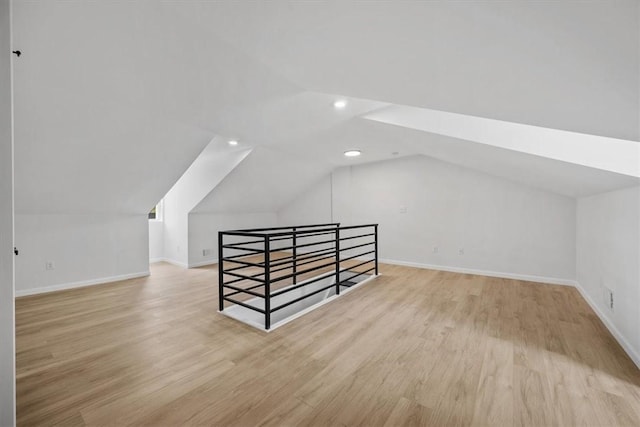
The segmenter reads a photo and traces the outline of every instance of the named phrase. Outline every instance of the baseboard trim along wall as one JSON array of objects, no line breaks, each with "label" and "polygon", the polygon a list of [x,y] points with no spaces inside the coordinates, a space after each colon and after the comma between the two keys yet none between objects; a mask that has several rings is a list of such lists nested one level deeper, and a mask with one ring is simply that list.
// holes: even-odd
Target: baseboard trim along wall
[{"label": "baseboard trim along wall", "polygon": [[458,273],[469,274],[492,277],[518,280],[556,285],[571,286],[577,286],[575,280],[538,276],[499,272],[485,270],[471,269],[460,267],[454,267],[439,265],[427,264],[386,259],[380,259],[378,262],[396,265],[427,269],[444,271]]},{"label": "baseboard trim along wall", "polygon": [[206,260],[194,263],[186,264],[181,262],[166,258],[154,258],[149,261],[150,264],[164,262],[180,267],[185,268],[193,268],[200,267],[219,263],[217,259]]},{"label": "baseboard trim along wall", "polygon": [[122,275],[101,278],[84,281],[80,281],[63,284],[49,286],[29,289],[21,290],[16,290],[15,294],[16,298],[26,296],[47,293],[57,291],[79,288],[104,284],[137,278],[145,277],[150,275],[150,273],[147,269],[147,271]]},{"label": "baseboard trim along wall", "polygon": [[497,272],[445,266],[402,261],[386,259],[380,259],[379,262],[389,264],[428,269],[460,273],[502,278],[520,280],[540,283],[575,287],[613,336],[634,363],[640,368],[640,355],[629,343],[619,331],[611,320],[594,302],[592,298],[588,295],[577,281],[573,280],[536,276]]},{"label": "baseboard trim along wall", "polygon": [[218,260],[216,259],[208,259],[210,260],[206,260],[194,263],[190,263],[188,267],[189,268],[195,268],[204,266],[213,265],[218,263]]},{"label": "baseboard trim along wall", "polygon": [[623,335],[622,335],[613,322],[595,303],[591,297],[577,281],[575,286],[581,295],[589,305],[623,349],[640,370],[640,355],[629,343]]},{"label": "baseboard trim along wall", "polygon": [[[499,272],[419,263],[385,259],[379,259],[380,263],[443,271],[492,277],[527,281],[540,283],[575,287],[613,336],[636,365],[640,368],[640,355],[629,343],[619,331],[611,320],[595,303],[578,282],[573,280]],[[23,290],[16,290],[15,295],[19,297],[90,286],[149,276],[149,271],[130,274],[50,286]],[[161,258],[152,260],[149,262],[166,262],[186,269],[188,265],[167,259]],[[219,260],[213,259],[191,264],[187,268],[216,264]]]},{"label": "baseboard trim along wall", "polygon": [[184,263],[167,258],[153,258],[155,259],[150,259],[150,264],[153,263],[164,262],[180,267],[185,268],[189,268],[189,266],[185,263]]}]

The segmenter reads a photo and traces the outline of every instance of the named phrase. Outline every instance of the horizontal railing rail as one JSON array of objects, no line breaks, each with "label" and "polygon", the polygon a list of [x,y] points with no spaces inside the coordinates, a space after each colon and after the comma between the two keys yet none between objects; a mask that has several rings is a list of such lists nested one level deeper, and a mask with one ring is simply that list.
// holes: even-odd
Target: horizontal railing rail
[{"label": "horizontal railing rail", "polygon": [[265,228],[246,229],[238,230],[231,230],[223,232],[226,234],[231,234],[264,236],[271,233],[275,231],[286,230],[297,230],[298,233],[302,233],[305,231],[299,229],[306,229],[326,227],[338,227],[341,223],[326,223],[322,224],[305,225],[289,226],[285,226]]},{"label": "horizontal railing rail", "polygon": [[[271,329],[271,314],[319,293],[335,287],[335,294],[340,296],[341,286],[352,286],[354,279],[367,274],[378,274],[378,224],[342,226],[338,223],[319,224],[223,231],[218,233],[219,311],[224,311],[226,303],[235,304],[265,315],[265,329]],[[274,307],[271,299],[315,284],[315,288]],[[316,289],[318,281],[335,278],[330,285]]]}]

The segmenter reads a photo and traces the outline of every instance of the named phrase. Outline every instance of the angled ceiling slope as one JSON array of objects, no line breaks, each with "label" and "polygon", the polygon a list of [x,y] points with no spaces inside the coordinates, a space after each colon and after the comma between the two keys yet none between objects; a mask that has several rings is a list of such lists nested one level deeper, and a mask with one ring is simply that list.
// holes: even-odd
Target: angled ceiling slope
[{"label": "angled ceiling slope", "polygon": [[144,214],[159,201],[218,132],[215,119],[227,111],[296,93],[299,89],[264,65],[201,29],[208,16],[202,16],[198,2],[148,2],[14,1],[14,46],[24,53],[14,61],[15,159],[16,210],[20,213],[121,213]]},{"label": "angled ceiling slope", "polygon": [[548,158],[638,178],[640,177],[640,143],[637,142],[527,125],[421,108],[402,106],[393,106],[365,115],[367,119],[424,131]]},{"label": "angled ceiling slope", "polygon": [[272,147],[257,147],[230,173],[222,181],[191,213],[245,213],[276,212],[288,202],[331,170],[332,166],[326,163],[317,161],[311,158],[293,155]]},{"label": "angled ceiling slope", "polygon": [[345,0],[338,2],[211,2],[204,7],[212,18],[207,24],[212,32],[301,87],[311,90],[414,106],[623,139],[640,140],[639,113],[640,67],[639,2],[634,0],[606,1],[468,1],[366,2]]},{"label": "angled ceiling slope", "polygon": [[365,115],[364,119],[395,128],[400,138],[416,152],[442,160],[557,193],[573,197],[584,196],[640,184],[640,142],[602,137],[445,112],[405,106],[392,106]]},{"label": "angled ceiling slope", "polygon": [[251,149],[242,148],[236,149],[231,149],[227,145],[226,141],[219,137],[213,139],[174,185],[165,196],[166,208],[186,215],[201,202],[230,173],[250,155]]},{"label": "angled ceiling slope", "polygon": [[395,139],[402,142],[403,146],[408,147],[407,151],[401,150],[403,154],[420,154],[538,189],[570,197],[582,197],[632,186],[640,184],[640,179],[628,176],[516,151],[456,138],[375,121],[370,121],[371,125],[377,128],[390,128],[385,132],[395,134]]},{"label": "angled ceiling slope", "polygon": [[[640,138],[638,2],[359,2],[145,2],[19,1],[14,4],[14,46],[25,53],[14,64],[17,212],[125,212],[143,214],[164,195],[216,134],[240,139],[248,147],[268,147],[292,159],[286,166],[259,150],[245,160],[194,211],[273,209],[307,179],[332,167],[391,158],[393,152],[428,155],[565,194],[581,195],[629,185],[635,180],[632,143]],[[347,148],[361,148],[365,155],[349,162],[341,154]],[[350,100],[346,110],[335,112],[330,103],[339,95]],[[520,129],[528,125],[537,127],[535,139],[521,139]],[[443,119],[432,119],[436,113],[461,115],[442,129]],[[559,156],[548,149],[562,147],[580,156]],[[571,145],[561,130],[582,133]],[[235,197],[228,182],[233,182],[246,197]],[[270,193],[253,188],[267,181]],[[589,155],[593,140],[598,147],[598,156]],[[611,137],[605,144],[593,134]]]}]

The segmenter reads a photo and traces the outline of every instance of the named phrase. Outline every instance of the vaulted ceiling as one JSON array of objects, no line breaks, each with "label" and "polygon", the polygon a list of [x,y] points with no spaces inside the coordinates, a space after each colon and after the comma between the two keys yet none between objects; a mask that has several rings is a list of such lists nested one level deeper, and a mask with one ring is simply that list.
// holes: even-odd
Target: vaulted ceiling
[{"label": "vaulted ceiling", "polygon": [[633,0],[604,1],[521,1],[507,2],[485,1],[373,2],[221,2],[200,4],[202,15],[210,17],[204,30],[225,40],[301,87],[316,91],[452,112],[610,137],[638,140],[639,66],[638,2]]},{"label": "vaulted ceiling", "polygon": [[[230,1],[208,2],[105,2],[21,0],[14,4],[14,47],[24,53],[14,64],[16,167],[16,207],[19,212],[117,212],[144,213],[165,194],[211,140],[238,139],[243,148],[265,147],[252,152],[197,209],[216,210],[223,205],[264,212],[274,200],[286,200],[305,183],[336,166],[387,159],[397,155],[423,154],[563,194],[578,196],[636,184],[632,174],[493,144],[471,137],[451,135],[380,118],[397,108],[418,108],[543,128],[637,142],[640,138],[640,66],[639,5],[635,0],[567,2],[242,2]],[[360,148],[365,154],[356,160],[346,160],[341,153],[348,148]],[[305,177],[296,181],[279,175],[284,168]],[[331,104],[339,97],[349,101],[345,110],[335,110]],[[260,180],[281,185],[256,193]],[[256,205],[244,206],[250,196]]]}]

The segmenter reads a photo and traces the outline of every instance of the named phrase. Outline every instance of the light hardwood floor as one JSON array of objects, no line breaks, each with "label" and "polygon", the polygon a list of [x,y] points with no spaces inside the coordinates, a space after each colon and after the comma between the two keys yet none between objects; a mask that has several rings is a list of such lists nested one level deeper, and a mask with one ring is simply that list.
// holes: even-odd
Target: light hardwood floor
[{"label": "light hardwood floor", "polygon": [[503,426],[640,425],[640,372],[573,288],[393,266],[381,265],[382,277],[270,333],[260,332],[217,313],[217,276],[214,267],[186,270],[166,264],[155,264],[149,278],[16,299],[17,330],[17,413],[19,426],[36,425],[260,425],[476,425]]}]

